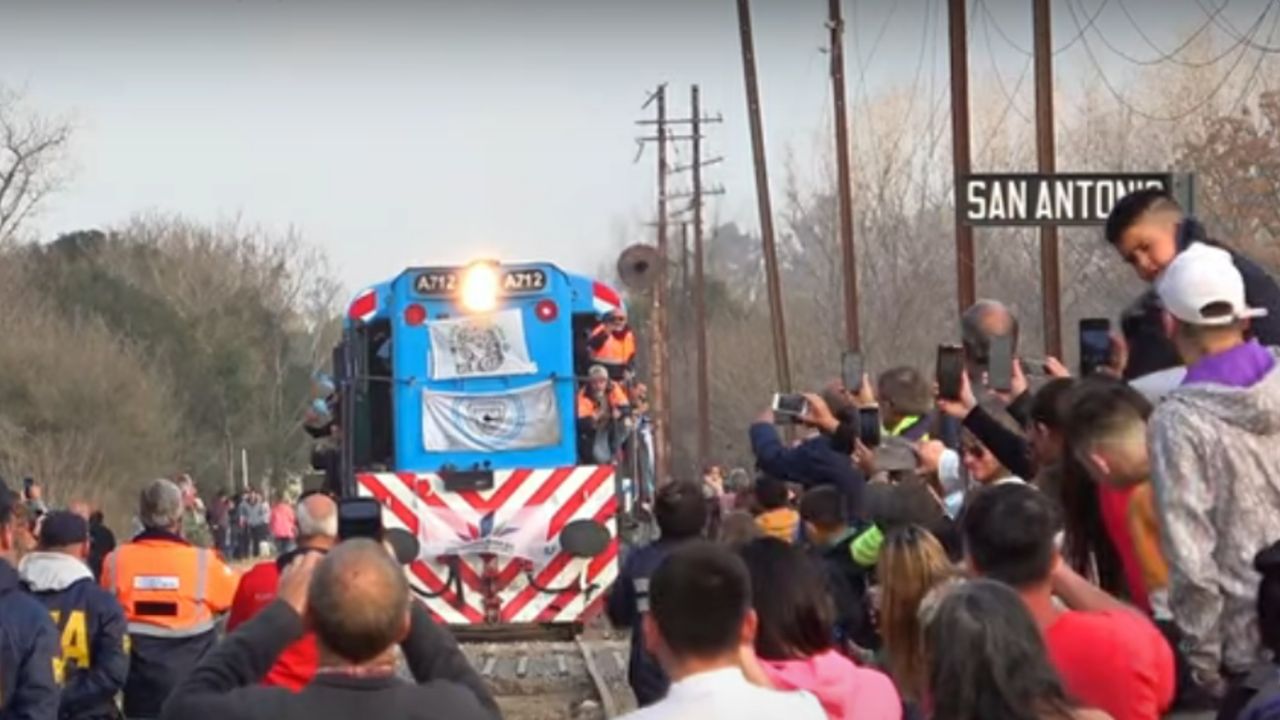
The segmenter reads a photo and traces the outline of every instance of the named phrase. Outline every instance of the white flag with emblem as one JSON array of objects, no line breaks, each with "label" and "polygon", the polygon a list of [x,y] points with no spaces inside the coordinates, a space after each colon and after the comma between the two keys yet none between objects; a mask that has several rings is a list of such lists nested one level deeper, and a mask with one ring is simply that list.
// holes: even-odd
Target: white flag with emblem
[{"label": "white flag with emblem", "polygon": [[511,309],[487,314],[429,321],[427,325],[430,339],[430,366],[432,380],[534,374],[537,370],[536,364],[532,361],[526,344],[521,309]]},{"label": "white flag with emblem", "polygon": [[528,387],[495,393],[473,393],[463,394],[423,391],[423,441],[426,451],[496,451],[525,449],[557,445],[560,441],[561,433],[553,381],[548,381]]}]

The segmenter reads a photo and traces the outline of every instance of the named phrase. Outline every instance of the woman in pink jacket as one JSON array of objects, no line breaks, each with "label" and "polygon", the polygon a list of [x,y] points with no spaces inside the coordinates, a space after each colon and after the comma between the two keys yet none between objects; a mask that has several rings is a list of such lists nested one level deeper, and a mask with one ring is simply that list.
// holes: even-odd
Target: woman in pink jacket
[{"label": "woman in pink jacket", "polygon": [[755,651],[764,674],[776,689],[807,691],[817,697],[831,720],[902,720],[902,701],[891,680],[876,670],[860,667],[836,649],[833,626],[834,608],[820,570],[804,552],[790,544],[771,538],[762,538],[750,542],[739,550],[751,574],[753,604],[758,617]]}]

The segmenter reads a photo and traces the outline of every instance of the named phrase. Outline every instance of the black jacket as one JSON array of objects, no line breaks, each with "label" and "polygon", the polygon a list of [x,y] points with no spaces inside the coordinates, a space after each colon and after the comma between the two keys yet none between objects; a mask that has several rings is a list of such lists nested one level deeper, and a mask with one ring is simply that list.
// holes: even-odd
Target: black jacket
[{"label": "black jacket", "polygon": [[110,529],[101,524],[90,524],[90,548],[88,562],[89,567],[95,579],[100,579],[105,558],[117,547],[116,538]]},{"label": "black jacket", "polygon": [[836,616],[835,626],[839,640],[848,640],[865,649],[878,650],[879,640],[871,619],[867,598],[870,571],[854,562],[851,546],[858,535],[866,526],[852,528],[833,544],[813,551],[822,564],[829,593],[835,606]]},{"label": "black jacket", "polygon": [[87,566],[76,558],[64,554],[40,552],[27,555],[21,565],[22,580],[35,597],[53,617],[61,638],[61,697],[59,715],[62,720],[85,720],[117,717],[115,697],[123,689],[129,669],[129,658],[125,648],[127,624],[123,609],[111,594],[97,586]]},{"label": "black jacket", "polygon": [[421,720],[491,720],[500,717],[500,711],[484,683],[468,663],[450,633],[434,623],[419,602],[412,603],[410,633],[401,646],[417,685],[394,676],[362,677],[320,674],[297,695],[286,689],[254,685],[265,675],[281,652],[305,632],[301,617],[287,604],[277,601],[229,635],[180,683],[169,698],[160,717],[164,720],[346,720],[354,718]]},{"label": "black jacket", "polygon": [[49,615],[42,605],[24,591],[18,573],[6,560],[0,559],[0,720],[56,720],[58,716],[59,692],[53,673],[53,660],[60,655],[57,632]]}]

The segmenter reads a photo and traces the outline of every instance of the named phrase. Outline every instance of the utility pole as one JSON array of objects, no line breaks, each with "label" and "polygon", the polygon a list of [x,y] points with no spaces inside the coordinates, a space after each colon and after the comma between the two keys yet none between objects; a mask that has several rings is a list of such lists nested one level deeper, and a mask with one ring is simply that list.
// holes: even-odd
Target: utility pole
[{"label": "utility pole", "polygon": [[[1034,0],[1033,16],[1037,148],[1039,173],[1052,174],[1056,172],[1052,53],[1051,40],[1051,14],[1049,0]],[[1060,296],[1059,235],[1057,226],[1044,224],[1040,229],[1041,272],[1042,278],[1042,302],[1045,354],[1050,357],[1062,358],[1062,341]]]},{"label": "utility pole", "polygon": [[976,299],[975,266],[973,228],[965,223],[960,195],[965,179],[971,172],[967,34],[967,0],[948,0],[952,121],[953,169],[957,278],[958,299],[961,313],[973,304]]},{"label": "utility pole", "polygon": [[652,404],[651,416],[653,421],[655,482],[659,487],[671,478],[670,421],[671,404],[668,345],[667,303],[669,251],[668,244],[668,201],[671,196],[666,188],[670,170],[667,160],[667,151],[670,140],[666,107],[666,84],[662,83],[651,95],[641,108],[646,109],[652,104],[656,104],[656,118],[652,120],[641,120],[636,123],[643,126],[654,125],[655,135],[638,138],[642,153],[645,143],[657,142],[657,216],[655,220],[657,261],[653,279],[644,289],[650,294],[652,313],[650,340]]},{"label": "utility pole", "polygon": [[[694,274],[692,296],[699,299],[695,307],[698,360],[696,374],[698,405],[698,462],[704,465],[708,459],[710,421],[706,365],[705,310],[701,300],[703,296],[702,243],[702,206],[706,196],[723,194],[723,188],[706,189],[702,185],[702,168],[722,162],[722,158],[702,159],[702,124],[723,122],[721,117],[702,117],[696,85],[692,90],[693,115],[687,118],[669,118],[666,113],[664,85],[651,97],[658,102],[658,120],[641,120],[638,125],[657,125],[657,135],[641,138],[641,142],[658,142],[660,175],[658,213],[659,251],[663,268],[659,270],[658,288],[666,289],[665,269],[669,265],[666,236],[670,215],[669,200],[689,197],[689,206],[677,212],[693,211],[694,250],[692,261]],[[655,312],[654,331],[661,341],[661,355],[663,360],[661,409],[654,412],[662,415],[664,424],[663,439],[654,443],[665,450],[657,464],[669,472],[671,459],[670,440],[671,377],[667,351],[668,326],[664,300],[662,313]],[[666,151],[668,142],[692,142],[693,161],[690,165],[667,166]],[[682,258],[680,272],[685,292],[682,299],[689,298],[689,222],[682,222],[680,246]],[[670,191],[667,187],[667,176],[690,171],[692,175],[690,191]],[[672,125],[689,127],[688,134],[672,134],[666,129]],[[655,366],[653,383],[655,395],[659,392],[659,373]],[[659,354],[655,340],[655,357]]]},{"label": "utility pole", "polygon": [[691,173],[693,197],[692,202],[694,233],[694,303],[696,334],[696,348],[697,441],[699,469],[705,468],[710,462],[710,430],[709,363],[707,341],[705,279],[704,275],[703,208],[701,169],[701,146],[702,142],[699,86],[694,84],[691,88],[691,114],[692,154]]},{"label": "utility pole", "polygon": [[691,261],[690,257],[689,230],[689,224],[686,222],[681,224],[681,300],[687,302],[690,296],[690,269]]},{"label": "utility pole", "polygon": [[657,203],[657,230],[658,272],[652,292],[654,319],[652,377],[656,402],[654,423],[655,427],[655,443],[656,485],[661,486],[670,479],[670,402],[668,370],[666,304],[668,248],[667,225],[667,179],[668,175],[667,154],[668,138],[666,116],[666,84],[657,89],[656,101],[658,146],[657,155],[658,190]]},{"label": "utility pole", "polygon": [[843,46],[843,23],[841,7],[842,0],[829,0],[829,15],[831,71],[834,103],[834,117],[838,183],[839,225],[842,255],[842,269],[844,294],[846,349],[860,350],[858,284],[854,237],[850,159],[848,144],[848,123],[846,105]]},{"label": "utility pole", "polygon": [[771,318],[775,366],[779,393],[792,390],[781,290],[780,276],[775,241],[764,144],[761,111],[749,4],[749,0],[737,0],[737,7],[744,74],[744,80],[750,125],[760,229],[762,240]]}]

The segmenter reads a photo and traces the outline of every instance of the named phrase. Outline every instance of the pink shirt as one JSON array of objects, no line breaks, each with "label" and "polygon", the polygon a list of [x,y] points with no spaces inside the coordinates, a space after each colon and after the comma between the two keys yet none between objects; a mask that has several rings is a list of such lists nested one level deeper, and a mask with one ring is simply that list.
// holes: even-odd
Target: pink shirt
[{"label": "pink shirt", "polygon": [[295,515],[293,508],[287,503],[279,503],[272,508],[270,516],[270,530],[273,537],[284,538],[294,538],[296,534]]},{"label": "pink shirt", "polygon": [[762,668],[773,684],[780,690],[804,690],[817,697],[829,720],[902,720],[902,701],[892,681],[883,673],[858,666],[849,659],[833,650],[801,660],[774,661],[761,659]]}]

